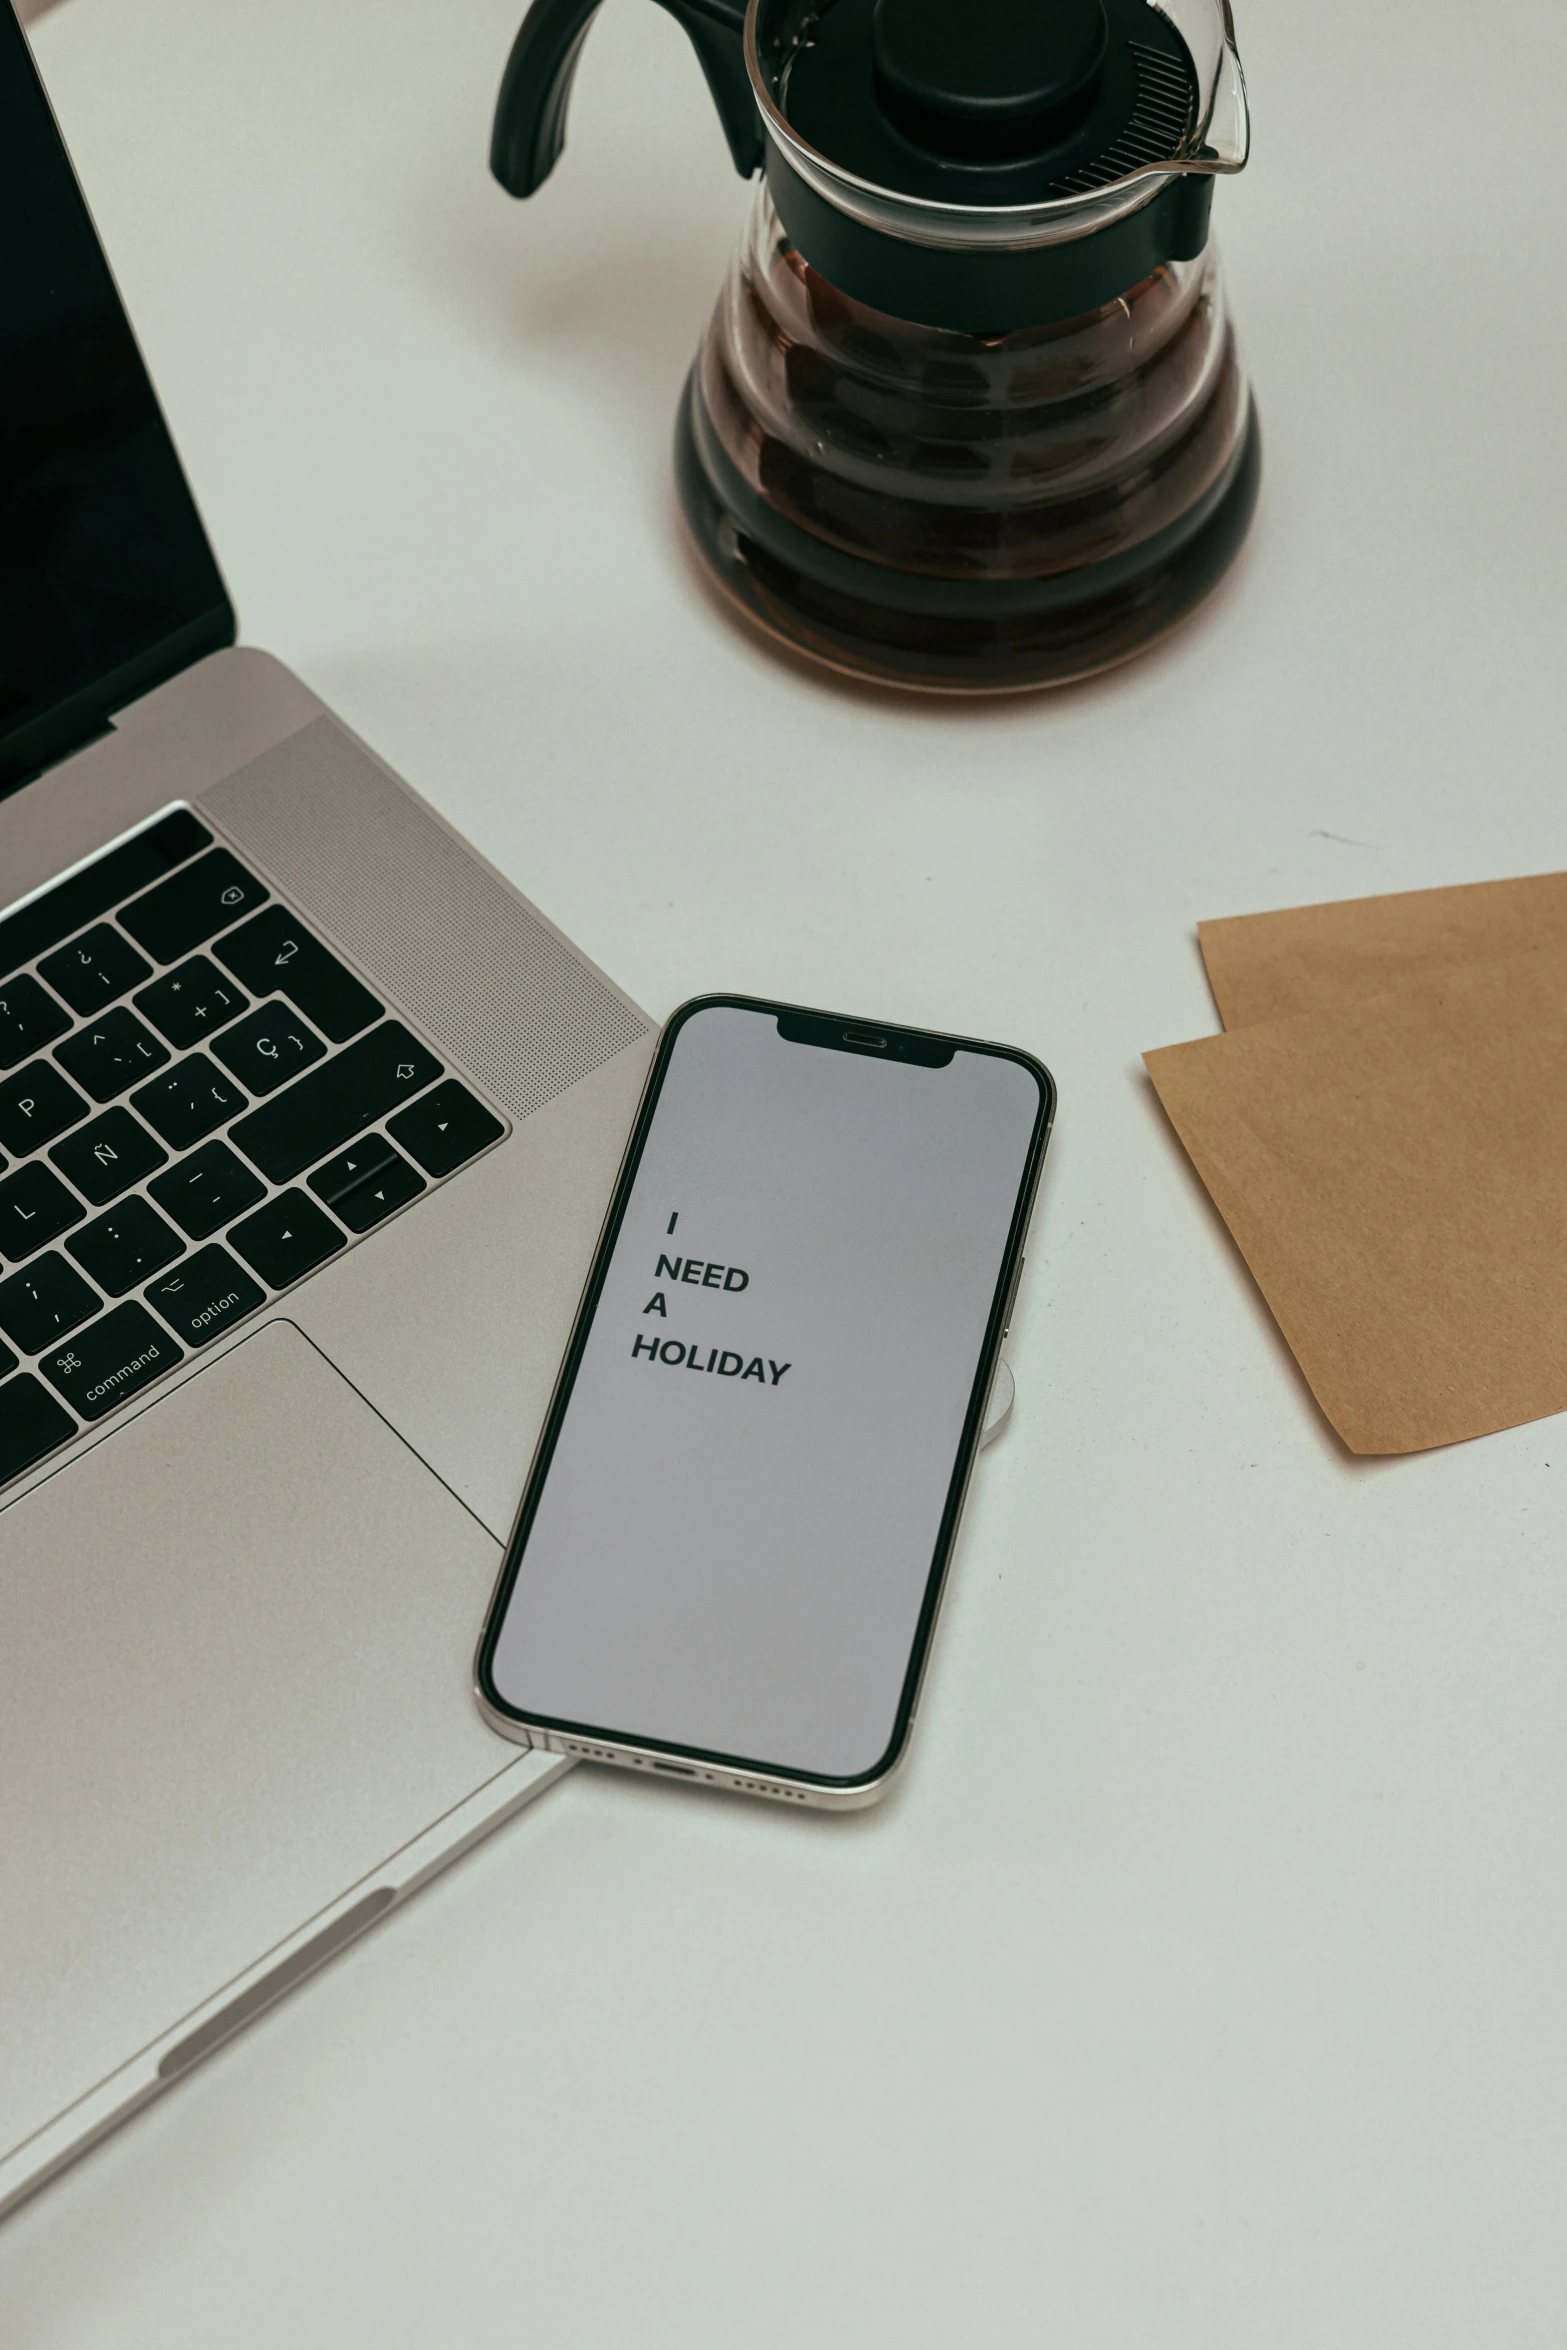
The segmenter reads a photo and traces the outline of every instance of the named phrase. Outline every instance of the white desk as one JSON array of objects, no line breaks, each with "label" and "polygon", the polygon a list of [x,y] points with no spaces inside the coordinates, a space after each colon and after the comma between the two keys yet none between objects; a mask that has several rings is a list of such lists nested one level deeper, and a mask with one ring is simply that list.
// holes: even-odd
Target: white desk
[{"label": "white desk", "polygon": [[1551,1422],[1422,1459],[1354,1465],[1330,1437],[1139,1075],[1139,1049],[1214,1026],[1191,932],[1200,915],[1567,865],[1561,105],[1567,38],[1548,1],[1242,8],[1256,162],[1216,207],[1267,436],[1263,499],[1249,552],[1213,606],[1164,652],[1088,689],[967,711],[882,700],[809,679],[742,638],[697,587],[676,541],[667,450],[676,393],[746,204],[680,32],[644,0],[614,0],[588,44],[566,162],[542,199],[517,209],[486,178],[487,117],[516,17],[512,0],[75,0],[36,27],[37,48],[243,617],[656,1014],[703,987],[731,986],[1017,1039],[1054,1065],[1062,1108],[1014,1338],[1018,1413],[979,1477],[907,1782],[884,1809],[844,1820],[790,1816],[584,1771],[0,2229],[0,2338],[10,2350],[337,2350],[526,2343],[536,2350],[1062,2345],[1062,2350],[1537,2350],[1567,2324],[1567,1850],[1566,1428]]}]

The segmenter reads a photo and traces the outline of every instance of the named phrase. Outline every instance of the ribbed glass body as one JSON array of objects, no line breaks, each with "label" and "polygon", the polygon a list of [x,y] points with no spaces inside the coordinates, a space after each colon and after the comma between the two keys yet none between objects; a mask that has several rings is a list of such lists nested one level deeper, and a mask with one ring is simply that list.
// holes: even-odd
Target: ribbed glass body
[{"label": "ribbed glass body", "polygon": [[1193,261],[1167,263],[1115,302],[1073,320],[985,339],[900,321],[848,300],[790,246],[764,185],[693,369],[676,440],[683,509],[701,551],[724,590],[767,630],[842,671],[925,690],[1001,691],[1078,679],[1127,658],[1176,624],[1217,580],[1243,538],[1257,491],[1258,438],[1211,247]]}]

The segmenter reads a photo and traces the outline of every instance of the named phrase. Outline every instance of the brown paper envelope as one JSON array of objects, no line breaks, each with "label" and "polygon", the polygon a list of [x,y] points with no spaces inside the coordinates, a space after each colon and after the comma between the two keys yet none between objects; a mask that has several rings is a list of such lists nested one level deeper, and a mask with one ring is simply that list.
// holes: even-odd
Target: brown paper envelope
[{"label": "brown paper envelope", "polygon": [[1326,1416],[1354,1453],[1402,1453],[1465,1439],[1567,1409],[1567,947],[1465,965],[1437,984],[1413,986],[1357,1004],[1150,1052],[1143,1057],[1163,1105],[1247,1261]]},{"label": "brown paper envelope", "polygon": [[1567,873],[1550,874],[1337,902],[1202,922],[1198,932],[1211,987],[1226,1030],[1360,1000],[1394,986],[1437,978],[1456,964],[1567,941]]}]

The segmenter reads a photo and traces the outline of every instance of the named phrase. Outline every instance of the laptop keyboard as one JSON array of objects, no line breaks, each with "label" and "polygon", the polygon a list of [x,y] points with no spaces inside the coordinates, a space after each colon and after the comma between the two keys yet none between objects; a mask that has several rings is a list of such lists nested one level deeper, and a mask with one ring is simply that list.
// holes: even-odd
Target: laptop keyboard
[{"label": "laptop keyboard", "polygon": [[500,1139],[506,1128],[323,942],[187,810],[178,809],[0,922],[0,1487],[116,1409]]}]

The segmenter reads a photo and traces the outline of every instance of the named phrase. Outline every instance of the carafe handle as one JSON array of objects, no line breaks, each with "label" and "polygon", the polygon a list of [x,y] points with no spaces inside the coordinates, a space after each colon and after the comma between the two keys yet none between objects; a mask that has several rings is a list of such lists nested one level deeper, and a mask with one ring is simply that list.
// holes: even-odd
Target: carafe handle
[{"label": "carafe handle", "polygon": [[[582,48],[601,0],[534,0],[514,42],[501,84],[492,131],[490,161],[493,174],[512,195],[531,195],[548,177],[563,147],[570,94]],[[743,50],[744,0],[658,0],[685,29],[701,64],[739,174],[749,178],[761,165],[763,149],[761,125],[745,67]]]}]

